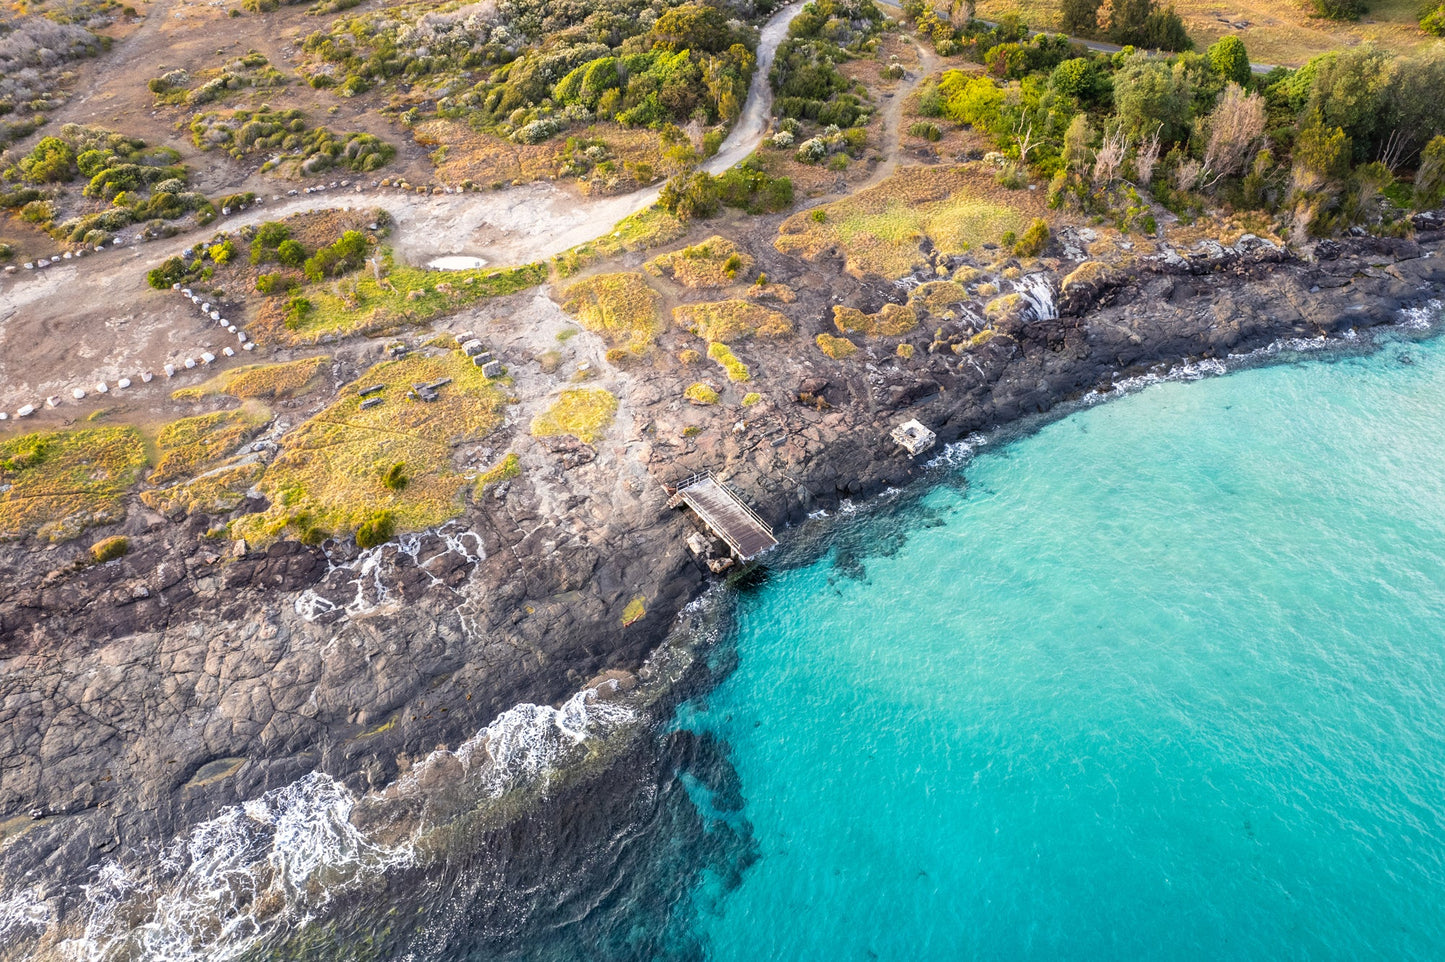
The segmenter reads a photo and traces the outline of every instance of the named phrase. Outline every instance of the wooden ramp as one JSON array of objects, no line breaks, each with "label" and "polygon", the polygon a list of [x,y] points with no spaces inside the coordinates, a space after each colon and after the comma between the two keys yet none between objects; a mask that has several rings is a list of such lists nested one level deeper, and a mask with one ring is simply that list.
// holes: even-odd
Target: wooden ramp
[{"label": "wooden ramp", "polygon": [[770,526],[766,525],[756,513],[732,491],[709,472],[693,476],[680,486],[669,502],[670,507],[686,506],[692,509],[707,528],[724,541],[740,561],[747,561],[778,543]]}]

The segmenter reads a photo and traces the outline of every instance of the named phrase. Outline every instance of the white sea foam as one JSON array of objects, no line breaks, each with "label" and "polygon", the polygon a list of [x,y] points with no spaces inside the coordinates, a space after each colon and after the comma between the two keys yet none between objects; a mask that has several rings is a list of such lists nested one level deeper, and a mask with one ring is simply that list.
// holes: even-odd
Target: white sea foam
[{"label": "white sea foam", "polygon": [[1092,404],[1134,393],[1154,384],[1182,381],[1193,381],[1229,373],[1225,363],[1217,359],[1204,359],[1199,361],[1179,364],[1160,371],[1154,371],[1116,381],[1109,391],[1092,393],[1084,398],[1085,403]]},{"label": "white sea foam", "polygon": [[989,444],[989,438],[982,434],[975,432],[960,440],[947,445],[932,459],[925,466],[929,468],[956,468],[967,464],[973,458],[978,448]]},{"label": "white sea foam", "polygon": [[33,933],[42,931],[54,921],[54,909],[44,901],[42,890],[36,885],[0,895],[0,944],[29,931]]},{"label": "white sea foam", "polygon": [[1400,326],[1408,330],[1422,331],[1431,329],[1434,325],[1438,323],[1445,312],[1445,304],[1436,298],[1422,305],[1404,309],[1400,313]]},{"label": "white sea foam", "polygon": [[381,607],[393,599],[396,588],[385,577],[399,557],[409,558],[414,566],[429,577],[433,587],[445,583],[431,571],[432,564],[449,555],[457,555],[470,564],[477,564],[487,557],[482,537],[475,532],[449,523],[432,532],[407,535],[379,546],[364,550],[354,559],[338,564],[328,559],[329,568],[320,588],[308,588],[299,594],[294,603],[296,613],[311,622],[338,611],[348,616],[363,614]]},{"label": "white sea foam", "polygon": [[[359,800],[341,783],[324,773],[314,772],[286,786],[220,812],[165,848],[149,868],[124,867],[114,860],[98,866],[83,892],[87,913],[81,935],[61,943],[62,957],[79,962],[109,962],[120,959],[154,962],[226,962],[244,957],[274,933],[291,933],[318,919],[336,898],[393,869],[416,862],[415,836],[387,844],[366,834],[351,821]],[[526,703],[511,708],[452,752],[439,748],[377,798],[417,796],[425,771],[450,757],[460,762],[479,801],[498,797],[512,788],[545,782],[561,767],[583,758],[589,741],[615,732],[638,718],[636,710],[622,701],[599,698],[599,689],[589,688],[572,696],[558,708]],[[37,890],[23,890],[0,901],[0,935],[43,930],[55,921]],[[616,695],[616,682],[608,682],[603,695]]]},{"label": "white sea foam", "polygon": [[[302,928],[334,899],[369,878],[414,860],[411,843],[386,846],[365,837],[349,820],[357,800],[345,786],[323,773],[312,773],[282,788],[223,811],[172,844],[161,854],[154,872],[143,876],[114,862],[104,863],[84,890],[89,912],[82,935],[62,943],[63,955],[78,962],[104,962],[121,957],[168,962],[237,959],[273,930]],[[134,926],[138,907],[147,907],[146,920]]]},{"label": "white sea foam", "polygon": [[[437,749],[396,783],[398,794],[415,795],[427,771],[454,758],[486,797],[498,797],[508,790],[544,780],[566,765],[589,738],[605,737],[637,719],[635,709],[621,702],[599,699],[599,689],[589,688],[575,694],[558,708],[530,703],[519,704],[498,716],[493,722],[452,751]],[[607,694],[616,693],[616,682],[606,682]]]},{"label": "white sea foam", "polygon": [[1057,319],[1058,315],[1056,297],[1052,282],[1047,274],[1036,273],[1023,276],[1014,282],[1015,289],[1030,306],[1037,320]]}]

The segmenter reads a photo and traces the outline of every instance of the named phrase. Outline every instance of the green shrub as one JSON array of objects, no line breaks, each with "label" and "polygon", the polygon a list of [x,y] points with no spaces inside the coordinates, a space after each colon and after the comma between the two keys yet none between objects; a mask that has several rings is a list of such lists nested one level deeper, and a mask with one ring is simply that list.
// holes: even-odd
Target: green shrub
[{"label": "green shrub", "polygon": [[97,542],[91,546],[90,553],[94,563],[104,563],[124,556],[129,551],[129,540],[124,536],[113,536]]},{"label": "green shrub", "polygon": [[382,480],[383,485],[389,490],[399,492],[407,486],[408,479],[404,472],[405,468],[404,463],[394,463],[383,473]]},{"label": "green shrub", "polygon": [[933,142],[937,142],[942,139],[942,133],[937,124],[926,121],[921,121],[911,124],[908,131],[910,135]]},{"label": "green shrub", "polygon": [[1022,236],[1014,246],[1013,251],[1017,257],[1037,257],[1045,249],[1050,237],[1050,232],[1047,222],[1041,218],[1035,218]]},{"label": "green shrub", "polygon": [[1320,16],[1329,19],[1341,21],[1354,21],[1359,19],[1366,9],[1366,5],[1360,0],[1313,0],[1313,5]]},{"label": "green shrub", "polygon": [[395,535],[395,521],[393,513],[387,509],[376,512],[359,526],[355,537],[358,547],[366,549],[378,546],[390,540]]}]

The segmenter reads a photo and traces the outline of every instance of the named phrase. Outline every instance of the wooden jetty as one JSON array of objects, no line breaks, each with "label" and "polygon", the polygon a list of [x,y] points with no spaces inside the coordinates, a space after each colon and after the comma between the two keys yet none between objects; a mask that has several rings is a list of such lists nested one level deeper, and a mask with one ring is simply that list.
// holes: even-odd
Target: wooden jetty
[{"label": "wooden jetty", "polygon": [[745,562],[778,543],[772,529],[735,493],[709,472],[694,475],[678,486],[668,503],[669,508],[688,506],[709,530],[726,544],[738,560]]}]

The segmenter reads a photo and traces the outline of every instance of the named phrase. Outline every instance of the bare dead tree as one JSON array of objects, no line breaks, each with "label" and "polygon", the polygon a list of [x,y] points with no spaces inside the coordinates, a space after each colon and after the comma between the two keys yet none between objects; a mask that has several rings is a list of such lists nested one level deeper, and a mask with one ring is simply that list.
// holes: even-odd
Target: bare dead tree
[{"label": "bare dead tree", "polygon": [[1184,161],[1175,169],[1174,180],[1176,189],[1182,191],[1191,190],[1198,186],[1202,173],[1202,166],[1200,162],[1191,158]]},{"label": "bare dead tree", "polygon": [[1014,140],[1019,150],[1020,162],[1026,164],[1029,152],[1036,148],[1041,141],[1033,138],[1032,122],[1025,123],[1024,117],[1020,116],[1014,127]]},{"label": "bare dead tree", "polygon": [[1161,133],[1162,135],[1162,123],[1147,137],[1142,139],[1137,150],[1134,162],[1135,171],[1140,186],[1147,187],[1152,180],[1152,176],[1158,161],[1162,146]]},{"label": "bare dead tree", "polygon": [[1256,93],[1246,94],[1240,86],[1231,82],[1226,87],[1215,109],[1208,117],[1207,124],[1209,134],[1202,167],[1199,173],[1199,186],[1210,189],[1223,179],[1241,171],[1264,135],[1266,112],[1263,98]]},{"label": "bare dead tree", "polygon": [[1095,184],[1108,186],[1116,179],[1127,151],[1127,137],[1120,129],[1111,133],[1106,133],[1100,146],[1096,152],[1093,173],[1093,180]]},{"label": "bare dead tree", "polygon": [[1407,159],[1410,137],[1403,131],[1397,128],[1390,133],[1380,150],[1378,159],[1393,173]]}]

